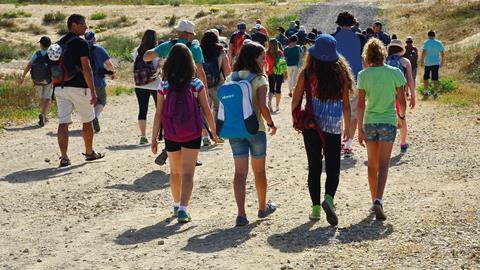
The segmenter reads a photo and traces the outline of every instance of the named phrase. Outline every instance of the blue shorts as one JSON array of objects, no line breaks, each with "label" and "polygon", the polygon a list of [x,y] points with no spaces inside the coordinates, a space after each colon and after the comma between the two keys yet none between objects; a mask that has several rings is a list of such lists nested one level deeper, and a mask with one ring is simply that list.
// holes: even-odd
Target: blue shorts
[{"label": "blue shorts", "polygon": [[250,138],[244,139],[246,138],[230,138],[229,141],[232,151],[234,158],[243,158],[247,157],[248,159],[250,153],[252,158],[261,158],[266,157],[267,144],[266,133],[261,131],[254,136]]},{"label": "blue shorts", "polygon": [[367,142],[368,141],[377,141],[394,142],[396,137],[397,129],[397,127],[393,125],[389,124],[364,124],[363,129],[365,133]]}]

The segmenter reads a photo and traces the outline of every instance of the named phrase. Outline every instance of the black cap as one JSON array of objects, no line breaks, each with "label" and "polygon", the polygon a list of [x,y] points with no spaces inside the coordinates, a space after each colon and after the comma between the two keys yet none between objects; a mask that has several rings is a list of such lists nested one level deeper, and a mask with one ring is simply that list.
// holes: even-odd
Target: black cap
[{"label": "black cap", "polygon": [[51,43],[51,39],[49,37],[45,36],[41,37],[41,38],[39,42],[40,44],[46,47],[50,47]]}]

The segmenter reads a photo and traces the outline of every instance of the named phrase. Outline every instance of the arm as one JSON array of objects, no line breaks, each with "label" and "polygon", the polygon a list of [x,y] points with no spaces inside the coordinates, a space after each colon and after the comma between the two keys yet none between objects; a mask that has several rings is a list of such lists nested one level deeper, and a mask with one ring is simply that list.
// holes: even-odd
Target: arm
[{"label": "arm", "polygon": [[350,95],[351,85],[346,84],[344,87],[343,92],[343,98],[342,96],[343,102],[343,108],[344,128],[344,132],[343,132],[345,139],[348,139],[348,137],[350,130],[351,114],[350,99]]},{"label": "arm", "polygon": [[441,53],[441,61],[440,66],[443,66],[445,62],[445,53],[443,50]]},{"label": "arm", "polygon": [[365,134],[363,130],[363,121],[365,109],[365,99],[366,93],[364,89],[358,89],[358,93],[357,112],[357,125],[359,136],[358,134],[358,139],[361,146],[365,147],[366,138]]},{"label": "arm", "polygon": [[294,90],[292,98],[291,107],[292,112],[299,106],[303,96],[304,90],[304,71],[302,70],[298,76],[297,82]]},{"label": "arm", "polygon": [[162,114],[164,100],[164,96],[158,93],[157,94],[157,103],[152,133],[151,145],[151,149],[153,154],[157,154],[158,148],[158,144],[157,139],[160,131]]},{"label": "arm", "polygon": [[225,77],[225,78],[229,76],[232,72],[228,56],[225,53],[224,56],[222,59],[221,68]]},{"label": "arm", "polygon": [[228,58],[229,58],[232,69],[233,69],[234,62],[233,61],[233,48],[234,44],[230,42],[229,46],[228,47]]},{"label": "arm", "polygon": [[401,127],[404,120],[405,120],[406,106],[406,101],[405,96],[403,92],[403,87],[401,86],[396,88],[396,97],[398,101],[399,105],[399,123],[400,123],[399,127]]},{"label": "arm", "polygon": [[[258,104],[260,112],[267,123],[267,125],[273,125],[274,124],[269,110],[267,106],[266,107],[267,93],[267,86],[261,86],[263,87],[259,87],[257,92],[258,98]],[[268,129],[270,135],[275,135],[277,129],[275,126],[271,127],[269,126]]]},{"label": "arm", "polygon": [[115,79],[115,74],[116,72],[112,61],[110,60],[112,59],[109,59],[105,61],[104,64],[107,68],[109,70],[113,72],[113,74],[111,76],[112,79]]},{"label": "arm", "polygon": [[411,64],[409,60],[405,58],[403,58],[405,66],[404,64],[407,76],[407,81],[408,87],[410,91],[410,97],[411,95],[410,102],[410,108],[412,109],[414,108],[416,103],[415,100],[415,83],[413,79],[412,69]]},{"label": "arm", "polygon": [[204,71],[202,63],[197,63],[196,65],[198,78],[201,80],[204,86],[205,91],[208,93],[208,88],[206,76],[205,71]]},{"label": "arm", "polygon": [[21,86],[25,83],[24,82],[26,76],[31,69],[32,65],[32,63],[30,60],[29,62],[25,68],[21,77],[19,80],[18,84]]},{"label": "arm", "polygon": [[156,49],[152,49],[145,52],[145,53],[143,57],[143,60],[146,62],[151,62],[154,58],[159,57],[159,54],[154,50]]},{"label": "arm", "polygon": [[93,80],[93,73],[90,65],[90,61],[88,56],[82,56],[80,59],[81,63],[83,76],[88,87],[90,89],[92,98],[90,102],[93,105],[97,104],[96,103],[96,97],[95,86]]},{"label": "arm", "polygon": [[204,115],[212,134],[213,140],[216,144],[218,142],[218,138],[216,130],[216,127],[212,112],[208,103],[207,91],[200,91],[198,96],[198,100],[203,111]]}]

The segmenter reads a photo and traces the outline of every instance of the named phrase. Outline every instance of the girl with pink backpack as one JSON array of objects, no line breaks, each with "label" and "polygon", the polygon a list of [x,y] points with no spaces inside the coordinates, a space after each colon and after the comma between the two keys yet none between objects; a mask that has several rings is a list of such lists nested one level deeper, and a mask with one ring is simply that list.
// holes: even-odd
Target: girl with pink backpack
[{"label": "girl with pink backpack", "polygon": [[178,43],[172,47],[163,67],[163,80],[158,91],[157,104],[153,129],[151,149],[155,155],[159,149],[157,139],[161,124],[164,129],[165,147],[170,165],[170,183],[172,195],[174,202],[174,214],[179,222],[184,223],[191,221],[191,217],[186,210],[193,190],[193,180],[196,163],[202,140],[202,131],[203,125],[201,109],[211,130],[214,142],[218,141],[215,123],[208,103],[207,94],[201,81],[195,77],[195,66],[191,52],[186,45]]}]

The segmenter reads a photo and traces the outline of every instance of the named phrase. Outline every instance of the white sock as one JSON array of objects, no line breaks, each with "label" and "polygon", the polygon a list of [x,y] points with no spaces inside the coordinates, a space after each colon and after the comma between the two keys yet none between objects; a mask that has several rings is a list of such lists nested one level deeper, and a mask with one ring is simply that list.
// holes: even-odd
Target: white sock
[{"label": "white sock", "polygon": [[353,141],[352,139],[348,139],[348,140],[345,145],[346,150],[347,149],[351,149]]},{"label": "white sock", "polygon": [[180,207],[180,202],[174,202],[173,205],[175,207]]},{"label": "white sock", "polygon": [[179,211],[187,211],[187,206],[180,205],[179,207]]},{"label": "white sock", "polygon": [[383,208],[383,201],[381,199],[377,198],[374,200],[374,203],[378,201],[382,206]]}]

